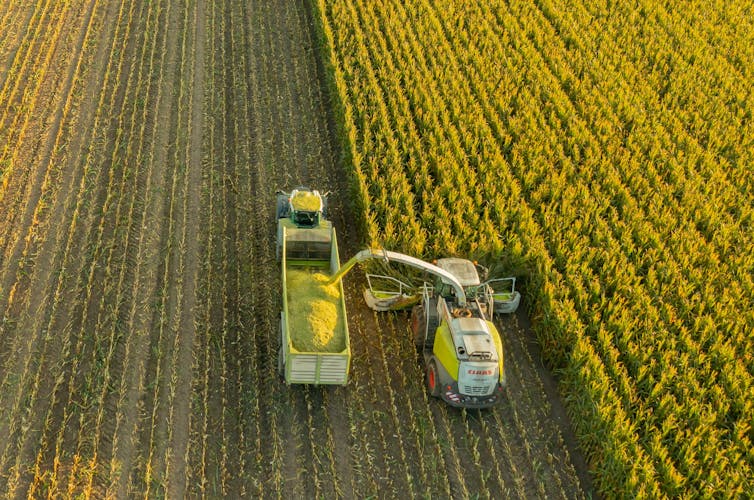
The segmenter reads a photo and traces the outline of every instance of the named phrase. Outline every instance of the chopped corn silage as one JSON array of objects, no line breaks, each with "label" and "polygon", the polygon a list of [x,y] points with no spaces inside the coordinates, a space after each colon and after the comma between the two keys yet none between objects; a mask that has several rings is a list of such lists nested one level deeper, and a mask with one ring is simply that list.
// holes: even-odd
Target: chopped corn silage
[{"label": "chopped corn silage", "polygon": [[291,198],[291,203],[295,210],[308,211],[317,211],[321,209],[321,204],[319,196],[311,192],[303,191],[299,191]]},{"label": "chopped corn silage", "polygon": [[342,352],[345,348],[345,336],[344,319],[340,313],[339,304],[341,296],[338,283],[328,285],[329,276],[323,273],[289,268],[287,272],[288,329],[293,345],[298,351],[307,352]]}]

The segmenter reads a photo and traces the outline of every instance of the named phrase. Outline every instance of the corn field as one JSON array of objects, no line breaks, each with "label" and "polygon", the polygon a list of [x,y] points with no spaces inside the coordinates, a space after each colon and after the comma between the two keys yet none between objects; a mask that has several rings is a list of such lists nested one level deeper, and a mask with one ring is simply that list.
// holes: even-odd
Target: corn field
[{"label": "corn field", "polygon": [[[335,388],[285,386],[276,373],[282,284],[275,254],[275,191],[303,184],[331,193],[328,205],[343,257],[378,239],[406,249],[400,232],[416,241],[412,253],[438,254],[436,234],[441,227],[453,247],[444,252],[497,253],[507,266],[537,263],[529,246],[542,240],[542,228],[519,241],[512,224],[515,183],[496,194],[494,184],[476,179],[488,165],[472,154],[463,169],[456,162],[471,143],[458,127],[462,101],[448,101],[451,89],[438,85],[414,88],[443,108],[441,128],[400,91],[387,67],[372,66],[357,79],[351,73],[362,67],[350,50],[369,51],[399,67],[414,57],[444,57],[445,51],[422,49],[433,40],[407,36],[408,23],[395,33],[406,40],[405,52],[396,50],[382,34],[371,47],[353,22],[376,33],[402,6],[290,0],[212,2],[205,0],[38,0],[0,2],[0,494],[5,498],[368,498],[423,497],[488,498],[582,498],[593,494],[592,481],[553,377],[540,360],[554,345],[537,343],[525,312],[498,321],[506,350],[507,398],[490,411],[458,411],[428,397],[406,313],[375,314],[363,304],[364,274],[354,270],[344,281],[353,359],[349,385]],[[560,322],[560,295],[554,295],[534,322],[541,332]],[[486,207],[480,212],[437,218],[453,195],[453,201]],[[539,227],[534,204],[518,209],[518,227]],[[402,179],[380,174],[367,184],[367,167],[403,169]],[[528,288],[562,294],[545,273]],[[497,138],[480,132],[478,155],[498,147]],[[429,77],[430,63],[423,58],[404,78]],[[538,264],[549,273],[560,272],[552,257]],[[437,142],[444,134],[453,134],[452,150],[441,157],[447,141]],[[427,209],[417,218],[418,193],[427,196]],[[458,79],[458,99],[483,102],[462,92],[464,79]],[[434,187],[441,166],[453,177]],[[404,129],[415,145],[397,140]],[[565,380],[571,383],[580,372],[571,370]],[[659,452],[674,451],[661,439]],[[479,92],[490,83],[480,75]]]},{"label": "corn field", "polygon": [[318,0],[322,34],[330,51],[326,54],[344,151],[353,167],[362,226],[371,241],[422,256],[472,255],[525,277],[530,316],[545,359],[560,373],[562,395],[599,493],[609,497],[749,497],[754,491],[754,381],[754,228],[754,119],[754,11],[750,2],[567,2],[558,0],[465,2],[454,1]]}]

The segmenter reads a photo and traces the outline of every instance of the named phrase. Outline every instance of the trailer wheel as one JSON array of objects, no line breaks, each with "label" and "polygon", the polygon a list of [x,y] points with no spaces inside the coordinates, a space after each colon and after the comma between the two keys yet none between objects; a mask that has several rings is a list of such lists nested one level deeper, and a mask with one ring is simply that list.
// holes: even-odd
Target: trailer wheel
[{"label": "trailer wheel", "polygon": [[428,363],[426,373],[426,381],[427,389],[429,393],[432,397],[440,397],[440,383],[438,371],[434,359]]}]

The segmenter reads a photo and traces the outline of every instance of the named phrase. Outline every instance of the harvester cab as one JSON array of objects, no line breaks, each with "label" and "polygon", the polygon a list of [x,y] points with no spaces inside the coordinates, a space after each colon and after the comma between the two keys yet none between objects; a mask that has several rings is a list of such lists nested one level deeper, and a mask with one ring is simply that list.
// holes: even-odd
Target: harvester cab
[{"label": "harvester cab", "polygon": [[[491,291],[486,285],[481,283],[478,271],[478,266],[474,263],[466,259],[456,258],[443,258],[437,260],[435,264],[440,268],[443,269],[456,278],[463,288],[468,304],[478,308],[481,314],[492,316],[494,309],[494,303],[491,295]],[[454,299],[454,289],[446,278],[437,276],[435,279],[435,289],[438,294],[448,300]]]}]

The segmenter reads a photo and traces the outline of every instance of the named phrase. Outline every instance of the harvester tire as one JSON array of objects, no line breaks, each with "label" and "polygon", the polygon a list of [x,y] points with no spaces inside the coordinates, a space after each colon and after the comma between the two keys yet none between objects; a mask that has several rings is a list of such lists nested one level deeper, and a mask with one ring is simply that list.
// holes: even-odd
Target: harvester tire
[{"label": "harvester tire", "polygon": [[428,363],[426,373],[426,381],[427,389],[430,395],[437,398],[440,397],[441,390],[440,385],[439,375],[434,359]]}]

